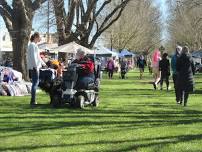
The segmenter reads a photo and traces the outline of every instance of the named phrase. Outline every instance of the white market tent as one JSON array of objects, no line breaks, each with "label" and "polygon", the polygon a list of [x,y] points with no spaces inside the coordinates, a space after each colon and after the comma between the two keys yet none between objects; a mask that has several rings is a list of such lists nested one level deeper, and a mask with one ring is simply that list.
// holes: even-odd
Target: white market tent
[{"label": "white market tent", "polygon": [[76,53],[79,48],[83,49],[86,53],[87,54],[94,54],[94,51],[91,50],[78,44],[75,42],[71,42],[67,44],[65,44],[51,49],[54,51],[57,51],[63,53],[67,53],[76,54]]},{"label": "white market tent", "polygon": [[98,47],[100,48],[96,48],[95,51],[96,56],[107,57],[118,57],[118,53],[111,51],[107,48],[103,47]]},{"label": "white market tent", "polygon": [[51,53],[58,53],[58,51],[55,51],[52,49],[58,47],[58,44],[56,43],[49,43],[51,44],[44,42],[46,43],[42,43],[38,45],[39,49],[42,50],[49,51]]},{"label": "white market tent", "polygon": [[102,47],[97,48],[95,50],[95,54],[98,56],[102,56],[111,57],[112,56],[112,52],[106,48]]},{"label": "white market tent", "polygon": [[4,48],[0,48],[0,51],[3,52],[13,52],[13,50],[14,49],[10,48],[2,47]]}]

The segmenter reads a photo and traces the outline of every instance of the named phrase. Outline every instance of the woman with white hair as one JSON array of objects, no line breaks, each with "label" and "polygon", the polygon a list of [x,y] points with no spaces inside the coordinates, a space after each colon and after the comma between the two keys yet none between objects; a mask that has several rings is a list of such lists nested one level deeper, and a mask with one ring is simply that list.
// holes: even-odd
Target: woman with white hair
[{"label": "woman with white hair", "polygon": [[188,99],[190,91],[191,92],[193,92],[194,85],[193,76],[195,73],[195,69],[193,60],[189,52],[189,48],[186,46],[184,47],[183,47],[181,55],[177,61],[176,68],[176,69],[179,73],[179,75],[177,79],[178,94],[177,98],[177,102],[180,104],[184,103],[184,106],[188,105],[187,104]]},{"label": "woman with white hair", "polygon": [[180,56],[182,49],[182,47],[178,45],[177,44],[175,52],[171,59],[171,63],[172,75],[175,91],[176,101],[178,103],[180,99],[177,98],[180,96],[177,95],[178,91],[176,90],[178,90],[177,85],[177,81],[178,73],[176,69],[176,64],[177,60]]},{"label": "woman with white hair", "polygon": [[95,76],[94,73],[94,63],[91,59],[87,57],[85,51],[83,49],[79,48],[77,51],[76,55],[76,59],[71,63],[76,63],[80,65],[80,69],[78,75],[78,79],[76,87],[78,89],[85,89],[87,88],[89,83],[94,83]]}]

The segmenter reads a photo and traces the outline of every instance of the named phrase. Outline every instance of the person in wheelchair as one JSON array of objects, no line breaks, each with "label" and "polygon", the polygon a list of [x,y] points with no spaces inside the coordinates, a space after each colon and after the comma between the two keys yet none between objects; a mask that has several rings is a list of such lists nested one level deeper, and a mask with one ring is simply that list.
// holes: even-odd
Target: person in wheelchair
[{"label": "person in wheelchair", "polygon": [[94,67],[95,67],[94,63],[90,58],[86,56],[85,51],[80,48],[79,50],[78,48],[76,55],[76,59],[71,63],[77,63],[78,65],[78,77],[77,82],[75,88],[75,89],[79,90],[77,89],[90,89],[94,87],[95,78]]}]

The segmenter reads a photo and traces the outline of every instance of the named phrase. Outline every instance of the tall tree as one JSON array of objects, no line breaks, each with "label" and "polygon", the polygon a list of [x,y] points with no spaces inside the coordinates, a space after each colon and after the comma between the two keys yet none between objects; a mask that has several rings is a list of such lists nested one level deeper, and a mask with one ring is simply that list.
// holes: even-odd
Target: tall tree
[{"label": "tall tree", "polygon": [[171,44],[169,45],[174,47],[177,42],[179,42],[183,44],[186,44],[190,46],[191,50],[201,49],[202,47],[202,1],[200,0],[181,0],[175,2],[171,10],[172,14],[170,15],[172,15],[170,19],[169,24],[170,41],[168,42]]},{"label": "tall tree", "polygon": [[[92,48],[94,45],[99,36],[115,22],[118,20],[126,6],[130,0],[104,0],[106,1],[100,0],[67,0],[68,7],[66,9],[65,6],[64,1],[58,0],[53,0],[54,5],[55,9],[56,21],[57,25],[57,29],[59,37],[59,45],[60,45],[73,41],[75,41],[80,44],[89,48]],[[108,7],[112,5],[113,3],[113,8],[109,10]]]},{"label": "tall tree", "polygon": [[158,8],[154,7],[152,1],[146,0],[143,0],[139,1],[131,1],[124,11],[122,16],[120,18],[110,29],[105,32],[104,36],[106,40],[105,42],[109,44],[109,38],[110,36],[113,47],[119,50],[121,50],[125,48],[130,50],[143,51],[147,51],[156,46],[157,44],[159,47],[160,41],[160,32],[161,34],[160,25],[160,18],[161,16]]},{"label": "tall tree", "polygon": [[1,0],[0,3],[0,15],[2,16],[8,30],[12,39],[13,51],[13,61],[14,69],[18,70],[18,71],[22,72],[25,79],[27,78],[26,59],[27,44],[28,44],[32,28],[32,23],[34,12],[39,8],[42,3],[46,1],[47,0],[12,0],[11,5],[10,6],[6,0]]}]

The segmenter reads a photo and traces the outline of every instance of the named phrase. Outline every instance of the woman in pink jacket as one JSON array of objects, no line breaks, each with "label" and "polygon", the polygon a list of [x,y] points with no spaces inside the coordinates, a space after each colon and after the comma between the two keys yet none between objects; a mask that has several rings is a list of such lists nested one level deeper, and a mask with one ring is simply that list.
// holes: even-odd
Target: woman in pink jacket
[{"label": "woman in pink jacket", "polygon": [[153,84],[155,91],[157,88],[157,86],[160,81],[160,77],[161,77],[159,69],[159,62],[161,59],[161,51],[160,53],[159,49],[156,49],[153,54],[152,57],[152,68],[154,77],[154,81]]}]

